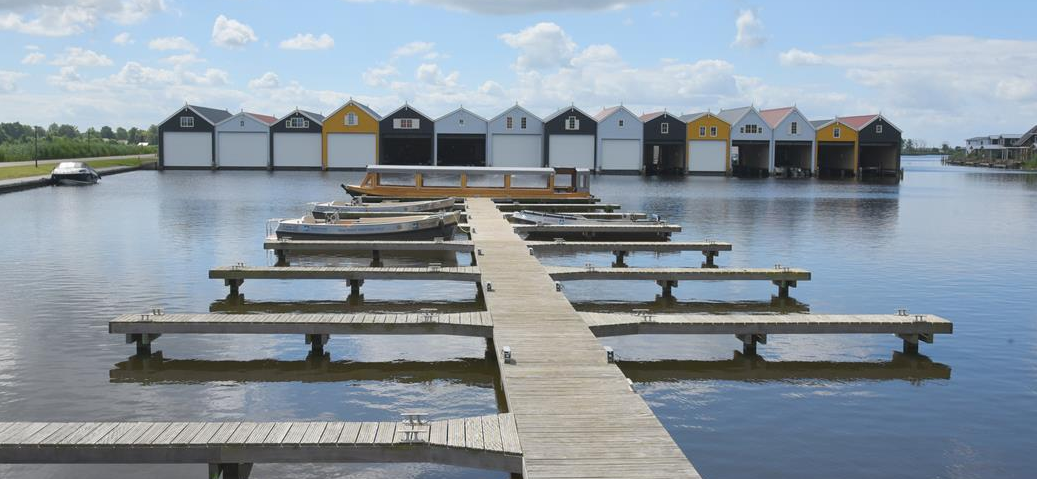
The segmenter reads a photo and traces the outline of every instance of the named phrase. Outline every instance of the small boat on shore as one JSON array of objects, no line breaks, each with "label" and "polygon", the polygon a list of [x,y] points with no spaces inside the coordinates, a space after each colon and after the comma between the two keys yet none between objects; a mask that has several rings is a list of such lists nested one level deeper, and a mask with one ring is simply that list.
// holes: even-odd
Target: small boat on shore
[{"label": "small boat on shore", "polygon": [[651,215],[647,218],[643,219],[636,219],[632,217],[627,217],[603,219],[593,219],[584,217],[577,214],[563,214],[543,212],[527,210],[522,210],[512,214],[511,218],[517,222],[528,224],[547,225],[652,225],[664,223],[657,215]]},{"label": "small boat on shore", "polygon": [[351,214],[362,213],[423,213],[451,210],[457,201],[454,197],[422,201],[400,201],[366,202],[359,198],[354,198],[352,202],[336,201],[316,203],[313,208],[312,214],[316,219],[321,219],[332,213],[336,213],[343,217],[347,217]]},{"label": "small boat on shore", "polygon": [[347,219],[340,219],[336,213],[331,213],[324,219],[317,219],[310,215],[296,219],[277,220],[275,234],[278,239],[333,239],[356,240],[395,239],[428,240],[438,237],[448,239],[452,237],[456,229],[460,216],[459,212],[441,212],[433,214],[386,217]]},{"label": "small boat on shore", "polygon": [[83,185],[96,184],[100,178],[100,174],[86,163],[80,162],[61,162],[51,171],[51,180],[54,184],[63,185]]}]

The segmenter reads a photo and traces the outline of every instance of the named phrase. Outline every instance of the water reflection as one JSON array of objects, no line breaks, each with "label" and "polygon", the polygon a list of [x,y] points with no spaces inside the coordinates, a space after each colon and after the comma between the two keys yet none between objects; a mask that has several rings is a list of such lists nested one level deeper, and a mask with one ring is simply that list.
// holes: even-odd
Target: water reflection
[{"label": "water reflection", "polygon": [[935,362],[923,355],[909,355],[894,351],[889,361],[869,362],[795,361],[769,361],[760,356],[747,356],[735,350],[731,360],[671,360],[649,361],[621,361],[617,363],[626,376],[633,381],[641,383],[670,382],[693,380],[762,381],[783,381],[805,379],[819,379],[837,381],[878,380],[904,380],[912,382],[936,379],[950,379],[951,366]]},{"label": "water reflection", "polygon": [[396,361],[370,362],[331,360],[328,354],[296,361],[271,359],[241,360],[166,359],[160,351],[148,357],[134,356],[116,364],[109,372],[109,379],[111,383],[168,384],[190,384],[220,382],[239,383],[264,382],[293,382],[310,383],[364,381],[375,381],[401,383],[426,383],[440,381],[472,387],[493,388],[499,381],[496,361],[492,358],[462,358],[438,361]]}]

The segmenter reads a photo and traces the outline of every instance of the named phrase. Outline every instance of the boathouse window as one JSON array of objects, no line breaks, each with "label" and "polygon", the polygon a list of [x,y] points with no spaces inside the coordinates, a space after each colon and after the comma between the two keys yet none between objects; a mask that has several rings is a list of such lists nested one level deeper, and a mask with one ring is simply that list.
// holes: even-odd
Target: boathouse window
[{"label": "boathouse window", "polygon": [[242,127],[246,126],[245,125],[245,121],[244,120],[240,120],[239,122],[239,126]]},{"label": "boathouse window", "polygon": [[618,119],[618,125],[620,128],[624,127],[624,120],[620,119],[619,121]]},{"label": "boathouse window", "polygon": [[286,122],[286,128],[309,128],[309,122],[301,117],[291,117]]},{"label": "boathouse window", "polygon": [[184,116],[186,117],[180,117],[180,127],[183,128],[193,128],[194,126],[194,117],[188,116]]},{"label": "boathouse window", "polygon": [[836,138],[840,138],[841,136],[841,128],[837,127],[836,126],[833,130],[833,137]]},{"label": "boathouse window", "polygon": [[459,126],[464,126],[465,122],[464,118],[459,118],[458,122]]},{"label": "boathouse window", "polygon": [[405,118],[400,119],[394,119],[394,128],[399,129],[419,129],[419,119]]},{"label": "boathouse window", "polygon": [[661,123],[660,126],[660,133],[663,134],[668,134],[669,132],[669,124],[667,123]]},{"label": "boathouse window", "polygon": [[700,126],[699,129],[699,136],[701,137],[705,137],[706,135],[706,127],[704,126]]},{"label": "boathouse window", "polygon": [[346,114],[345,119],[345,124],[348,126],[356,126],[358,123],[358,117],[355,113],[351,112]]},{"label": "boathouse window", "polygon": [[569,116],[567,119],[565,129],[568,130],[579,130],[579,121],[576,116]]},{"label": "boathouse window", "polygon": [[791,122],[790,127],[790,134],[795,135],[799,134],[798,133],[798,123],[796,122]]},{"label": "boathouse window", "polygon": [[525,117],[521,117],[520,122],[520,129],[526,129],[527,127],[527,118]]},{"label": "boathouse window", "polygon": [[710,129],[710,136],[712,137],[716,137],[718,133],[718,130],[716,126],[711,126]]},{"label": "boathouse window", "polygon": [[883,127],[881,124],[877,124],[879,125],[876,125],[875,130],[876,133],[881,134],[883,131]]},{"label": "boathouse window", "polygon": [[506,118],[506,129],[513,129],[513,117],[510,117],[510,116]]}]

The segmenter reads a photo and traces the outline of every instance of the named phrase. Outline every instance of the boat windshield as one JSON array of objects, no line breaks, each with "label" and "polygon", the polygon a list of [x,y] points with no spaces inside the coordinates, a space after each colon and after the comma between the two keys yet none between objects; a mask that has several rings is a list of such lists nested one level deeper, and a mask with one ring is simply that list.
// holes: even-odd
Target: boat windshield
[{"label": "boat windshield", "polygon": [[85,167],[84,163],[80,162],[62,162],[58,164],[57,168],[62,169],[68,169],[81,168]]}]

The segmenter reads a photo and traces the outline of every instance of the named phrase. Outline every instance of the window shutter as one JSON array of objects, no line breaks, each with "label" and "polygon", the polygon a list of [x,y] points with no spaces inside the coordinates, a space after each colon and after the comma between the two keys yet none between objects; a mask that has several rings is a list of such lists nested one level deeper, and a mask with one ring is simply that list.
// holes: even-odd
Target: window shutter
[{"label": "window shutter", "polygon": [[397,119],[399,118],[393,120],[393,128],[396,129],[400,129],[402,124],[401,119]]}]

